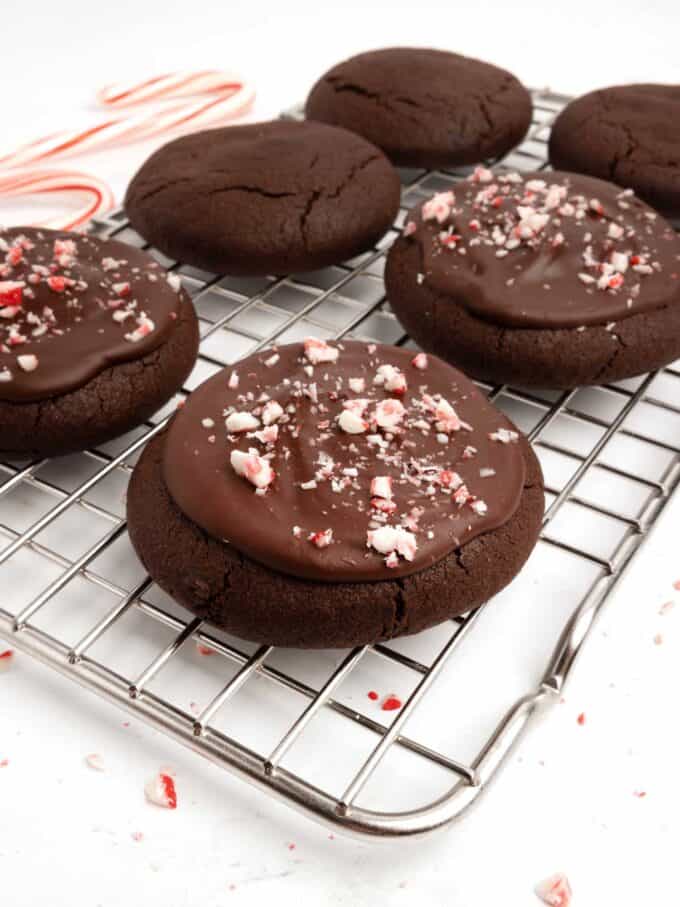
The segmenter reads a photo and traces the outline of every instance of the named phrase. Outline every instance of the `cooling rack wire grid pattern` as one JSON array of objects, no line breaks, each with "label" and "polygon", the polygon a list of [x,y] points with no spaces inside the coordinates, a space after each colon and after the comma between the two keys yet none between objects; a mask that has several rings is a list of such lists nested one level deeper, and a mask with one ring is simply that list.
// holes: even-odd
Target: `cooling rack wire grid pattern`
[{"label": "cooling rack wire grid pattern", "polygon": [[[165,596],[144,573],[126,537],[124,496],[130,472],[144,444],[161,429],[181,398],[176,397],[146,425],[101,448],[65,458],[28,463],[0,462],[0,637],[251,783],[342,830],[379,836],[418,835],[449,824],[480,795],[539,706],[556,699],[601,606],[667,502],[680,476],[680,363],[656,373],[612,385],[560,393],[503,386],[486,388],[491,398],[531,437],[546,477],[546,510],[542,538],[524,570],[512,585],[481,610],[414,637],[349,651],[297,652],[247,644],[201,623]],[[196,303],[202,334],[200,356],[183,396],[220,368],[257,349],[310,335],[412,345],[389,309],[381,279],[385,254],[411,205],[454,184],[463,172],[403,171],[403,205],[393,230],[371,251],[344,265],[309,274],[273,278],[233,278],[204,273],[150,252],[179,275]],[[550,123],[568,99],[549,92],[534,92],[534,123],[526,141],[501,163],[519,170],[544,169]],[[94,225],[93,231],[143,248],[144,243],[118,210]],[[393,692],[403,702],[401,709],[382,711],[380,700]],[[377,703],[366,697],[369,689],[381,693]]]}]

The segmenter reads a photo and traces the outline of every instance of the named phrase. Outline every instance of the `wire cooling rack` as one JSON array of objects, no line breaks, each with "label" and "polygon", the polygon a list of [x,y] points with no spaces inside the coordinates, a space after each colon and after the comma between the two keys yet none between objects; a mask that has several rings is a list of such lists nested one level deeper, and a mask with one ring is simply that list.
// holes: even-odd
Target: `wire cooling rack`
[{"label": "wire cooling rack", "polygon": [[[193,298],[200,318],[202,337],[199,360],[183,391],[146,425],[102,448],[55,460],[0,465],[0,636],[218,764],[306,812],[341,829],[378,836],[417,835],[448,824],[479,796],[540,705],[558,699],[574,660],[608,594],[652,526],[680,478],[680,369],[677,365],[631,381],[561,393],[505,386],[486,388],[491,398],[531,437],[546,476],[546,510],[542,536],[527,566],[509,588],[476,612],[410,638],[349,651],[297,652],[247,644],[207,626],[170,600],[146,576],[129,544],[124,519],[124,496],[130,472],[143,445],[162,428],[179,399],[220,368],[261,347],[314,335],[327,338],[353,337],[385,343],[410,344],[385,301],[382,274],[385,251],[396,236],[407,208],[461,178],[463,171],[410,171],[403,171],[403,206],[394,228],[372,251],[344,265],[309,274],[274,278],[232,278],[208,274],[152,254],[179,274]],[[534,124],[527,140],[502,163],[519,170],[544,168],[550,123],[568,98],[547,92],[534,92]],[[94,226],[95,233],[146,246],[119,210]],[[383,696],[395,693],[404,703],[398,711],[381,710]]]}]

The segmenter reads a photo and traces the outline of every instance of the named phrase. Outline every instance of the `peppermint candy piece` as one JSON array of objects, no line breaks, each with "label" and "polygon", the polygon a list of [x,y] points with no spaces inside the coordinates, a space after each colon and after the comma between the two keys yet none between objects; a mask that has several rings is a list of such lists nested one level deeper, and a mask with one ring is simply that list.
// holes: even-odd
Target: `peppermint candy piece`
[{"label": "peppermint candy piece", "polygon": [[91,753],[85,756],[85,762],[88,767],[96,771],[104,772],[105,768],[103,757],[98,753]]},{"label": "peppermint candy piece", "polygon": [[570,884],[565,874],[561,873],[556,873],[537,884],[534,890],[537,897],[550,907],[570,907],[572,900],[572,892]]},{"label": "peppermint candy piece", "polygon": [[421,211],[422,217],[424,221],[435,220],[442,225],[450,216],[452,207],[455,202],[455,194],[451,191],[434,194],[435,195],[423,204]]},{"label": "peppermint candy piece", "polygon": [[232,434],[248,431],[252,431],[260,427],[260,423],[259,419],[250,413],[244,412],[233,412],[226,419],[225,424],[227,431]]},{"label": "peppermint candy piece", "polygon": [[388,476],[377,476],[372,479],[370,489],[370,496],[391,500],[393,496],[392,489],[392,478]]},{"label": "peppermint candy piece", "polygon": [[367,530],[367,547],[372,548],[384,555],[400,555],[408,561],[413,561],[417,548],[416,536],[411,532],[400,527],[384,526],[376,530]]},{"label": "peppermint candy piece", "polygon": [[250,448],[248,453],[234,449],[230,455],[230,463],[236,474],[245,478],[258,489],[267,488],[275,478],[275,474],[268,460],[258,455],[256,448]]},{"label": "peppermint candy piece", "polygon": [[309,362],[314,365],[322,363],[331,363],[336,361],[339,355],[339,351],[336,347],[332,347],[324,341],[313,337],[308,337],[303,342],[305,355]]},{"label": "peppermint candy piece", "polygon": [[150,802],[161,807],[173,810],[177,808],[177,797],[175,785],[173,777],[168,772],[159,772],[145,784],[144,791],[146,799]]},{"label": "peppermint candy piece", "polygon": [[368,424],[357,412],[350,409],[344,409],[338,417],[338,426],[345,432],[351,434],[356,434],[365,433],[369,427]]},{"label": "peppermint candy piece", "polygon": [[308,540],[314,544],[318,548],[325,548],[329,546],[333,539],[333,530],[329,528],[323,531],[311,532],[308,536]]},{"label": "peppermint candy piece", "polygon": [[17,356],[17,363],[22,370],[26,372],[32,372],[36,370],[38,366],[38,357],[32,354],[23,355]]},{"label": "peppermint candy piece", "polygon": [[400,424],[404,417],[405,411],[403,404],[397,399],[387,399],[379,402],[376,407],[375,412],[375,420],[378,426],[387,429],[394,429]]}]

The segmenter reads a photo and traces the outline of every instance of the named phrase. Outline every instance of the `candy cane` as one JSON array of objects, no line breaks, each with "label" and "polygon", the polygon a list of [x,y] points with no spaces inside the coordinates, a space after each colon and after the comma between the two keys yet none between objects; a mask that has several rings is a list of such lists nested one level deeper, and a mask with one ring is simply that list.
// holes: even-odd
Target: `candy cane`
[{"label": "candy cane", "polygon": [[48,193],[74,193],[89,196],[89,200],[70,214],[44,221],[39,225],[55,229],[74,230],[82,226],[97,213],[109,210],[114,206],[115,202],[112,192],[106,183],[94,177],[76,171],[56,170],[52,171],[22,170],[0,175],[0,196],[21,196]]},{"label": "candy cane", "polygon": [[252,86],[228,74],[214,71],[184,74],[176,73],[159,76],[137,83],[124,83],[108,86],[98,93],[97,98],[102,106],[115,110],[153,102],[181,99],[158,110],[111,118],[85,129],[58,132],[27,144],[0,158],[0,167],[13,171],[0,179],[0,195],[22,195],[43,192],[86,192],[93,196],[92,203],[66,218],[55,218],[41,225],[64,229],[72,229],[83,224],[96,214],[110,209],[114,203],[113,194],[106,184],[86,174],[66,171],[48,171],[28,169],[31,164],[40,164],[69,156],[145,140],[162,135],[179,134],[194,131],[231,120],[245,113],[252,105],[256,93]]}]

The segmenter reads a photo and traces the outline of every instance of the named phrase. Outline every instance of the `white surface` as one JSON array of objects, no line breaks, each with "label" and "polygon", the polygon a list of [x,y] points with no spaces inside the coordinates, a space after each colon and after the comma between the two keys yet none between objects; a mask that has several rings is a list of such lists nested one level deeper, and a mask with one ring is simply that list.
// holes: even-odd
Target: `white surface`
[{"label": "white surface", "polygon": [[[124,728],[125,715],[22,657],[0,679],[0,759],[10,760],[0,771],[0,880],[3,902],[16,907],[44,902],[53,907],[131,904],[195,905],[260,904],[268,898],[291,904],[426,904],[477,907],[533,904],[532,884],[556,870],[565,870],[572,880],[577,907],[666,903],[676,887],[674,870],[680,796],[676,770],[680,749],[673,733],[679,637],[680,595],[671,586],[680,576],[677,537],[680,502],[676,500],[615,595],[582,659],[563,706],[555,707],[512,760],[493,790],[459,825],[426,841],[374,845],[338,839],[135,722]],[[250,74],[259,89],[258,115],[266,116],[303,97],[308,86],[330,63],[360,49],[395,43],[437,44],[508,66],[528,83],[576,93],[597,85],[634,80],[677,80],[677,9],[673,4],[572,3],[558,9],[477,2],[464,9],[441,7],[350,4],[341,10],[298,4],[119,3],[114,7],[78,2],[13,10],[13,42],[3,50],[4,94],[2,150],[60,127],[90,122],[95,114],[87,105],[100,83],[176,69],[224,67]],[[149,153],[149,146],[73,160],[72,165],[109,179],[120,194],[131,171]],[[174,814],[151,806],[142,797],[146,779],[167,762],[176,767],[180,807]],[[101,774],[85,766],[85,755],[100,752],[108,768]],[[659,605],[675,597],[679,608],[660,617]]]}]

